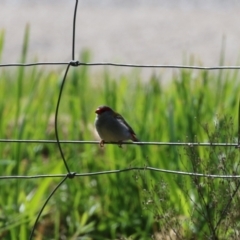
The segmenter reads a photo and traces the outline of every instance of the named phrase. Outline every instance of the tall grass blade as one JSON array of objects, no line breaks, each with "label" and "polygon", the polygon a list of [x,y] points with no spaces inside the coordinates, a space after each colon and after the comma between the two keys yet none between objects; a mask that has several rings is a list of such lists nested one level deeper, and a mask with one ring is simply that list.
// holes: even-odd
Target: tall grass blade
[{"label": "tall grass blade", "polygon": [[5,31],[3,29],[0,33],[0,63],[2,59],[2,56],[4,44]]},{"label": "tall grass blade", "polygon": [[240,146],[240,100],[239,98],[238,111],[238,146]]},{"label": "tall grass blade", "polygon": [[[15,138],[17,139],[21,139],[24,131],[25,125],[25,116],[21,116],[21,100],[23,92],[24,85],[23,82],[25,69],[24,67],[20,67],[18,71],[17,85],[16,102],[15,124]],[[27,52],[29,40],[29,26],[28,24],[25,30],[23,45],[20,59],[21,63],[25,63],[26,62]],[[14,176],[15,175],[19,175],[19,171],[21,160],[21,144],[16,144],[16,148],[14,153],[15,155],[14,157],[16,161],[16,165],[13,171]],[[19,190],[19,183],[20,182],[16,181],[16,186],[14,191],[15,195],[15,205],[17,206],[18,202]]]}]

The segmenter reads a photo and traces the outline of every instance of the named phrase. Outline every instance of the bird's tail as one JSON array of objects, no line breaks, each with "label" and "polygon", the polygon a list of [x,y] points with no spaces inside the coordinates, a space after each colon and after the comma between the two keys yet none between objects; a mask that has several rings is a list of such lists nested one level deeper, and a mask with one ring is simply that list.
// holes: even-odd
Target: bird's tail
[{"label": "bird's tail", "polygon": [[136,136],[135,134],[132,134],[132,136],[131,140],[135,142],[140,142],[140,141]]}]

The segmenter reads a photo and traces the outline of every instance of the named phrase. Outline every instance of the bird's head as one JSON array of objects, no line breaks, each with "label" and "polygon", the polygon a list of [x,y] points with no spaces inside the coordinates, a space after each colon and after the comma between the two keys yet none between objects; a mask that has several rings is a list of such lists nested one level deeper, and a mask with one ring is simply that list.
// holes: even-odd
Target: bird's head
[{"label": "bird's head", "polygon": [[100,115],[107,112],[112,113],[114,112],[110,107],[106,106],[100,106],[96,109],[95,113],[99,115]]}]

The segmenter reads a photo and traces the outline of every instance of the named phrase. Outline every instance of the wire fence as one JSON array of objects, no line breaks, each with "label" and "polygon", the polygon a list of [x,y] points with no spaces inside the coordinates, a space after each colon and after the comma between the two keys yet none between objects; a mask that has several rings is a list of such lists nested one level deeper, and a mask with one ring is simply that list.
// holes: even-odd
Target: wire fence
[{"label": "wire fence", "polygon": [[[44,203],[37,216],[30,235],[29,240],[33,239],[35,229],[43,211],[51,198],[59,188],[68,178],[92,176],[108,174],[118,174],[124,172],[136,170],[141,171],[153,171],[163,173],[196,177],[205,178],[239,179],[240,175],[223,175],[207,174],[192,172],[175,171],[151,167],[147,166],[143,167],[131,167],[123,169],[111,170],[97,172],[81,173],[72,172],[67,163],[62,149],[61,144],[99,144],[99,141],[78,141],[60,140],[58,132],[58,124],[59,108],[65,83],[70,67],[89,66],[109,66],[133,68],[159,68],[182,69],[207,70],[209,71],[229,69],[228,70],[240,69],[240,66],[199,66],[177,65],[153,65],[131,64],[107,62],[93,62],[88,63],[75,60],[75,42],[76,20],[78,4],[78,0],[76,0],[75,3],[73,18],[72,45],[72,60],[68,62],[46,62],[24,63],[25,64],[18,63],[0,64],[0,67],[28,67],[42,65],[65,65],[66,69],[62,81],[58,97],[55,113],[55,124],[54,122],[56,140],[43,140],[35,139],[37,140],[29,139],[24,140],[14,139],[0,139],[0,142],[5,143],[38,143],[57,144],[64,164],[67,172],[66,174],[51,174],[27,176],[0,176],[0,180],[9,179],[26,179],[49,178],[60,178],[61,180],[53,190]],[[175,142],[137,142],[138,145],[174,146],[203,147],[231,147],[240,148],[240,143],[217,143]],[[235,191],[226,206],[225,211],[231,202],[239,188],[239,183]],[[124,142],[123,144],[133,145],[137,143],[131,142]],[[108,144],[119,144],[117,143],[105,143]]]}]

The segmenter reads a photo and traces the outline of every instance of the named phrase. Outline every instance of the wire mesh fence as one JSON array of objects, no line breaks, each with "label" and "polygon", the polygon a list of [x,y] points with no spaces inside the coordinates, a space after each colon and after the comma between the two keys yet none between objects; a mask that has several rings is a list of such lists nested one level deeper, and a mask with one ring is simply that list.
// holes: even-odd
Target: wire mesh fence
[{"label": "wire mesh fence", "polygon": [[[73,172],[66,160],[64,152],[62,149],[62,144],[87,144],[98,145],[99,141],[77,141],[61,140],[59,136],[59,109],[66,80],[70,68],[85,66],[109,66],[131,68],[159,68],[182,69],[189,69],[210,71],[219,70],[239,70],[240,66],[212,66],[208,67],[202,66],[174,65],[148,65],[105,62],[80,62],[75,59],[75,41],[76,21],[78,4],[78,0],[76,0],[73,15],[72,47],[71,45],[72,53],[72,59],[68,62],[46,62],[24,63],[25,64],[17,63],[1,64],[0,67],[23,67],[51,65],[62,65],[66,67],[59,91],[55,112],[54,123],[55,134],[56,140],[24,139],[0,139],[0,143],[7,143],[32,144],[36,143],[57,144],[60,154],[66,170],[66,174],[56,174],[36,175],[28,176],[30,175],[18,176],[0,176],[0,180],[20,179],[53,178],[60,178],[60,182],[54,188],[42,206],[37,216],[30,235],[28,239],[33,239],[36,227],[46,205],[59,188],[67,179],[71,179],[77,177],[88,177],[100,175],[115,174],[130,171],[151,171],[159,173],[163,173],[193,177],[193,179],[198,178],[223,179],[228,179],[239,180],[240,175],[236,174],[212,174],[196,172],[189,172],[170,170],[151,167],[147,166],[141,167],[130,167],[121,169],[82,173]],[[231,143],[227,142],[218,143],[210,142],[139,142],[138,145],[143,146],[147,145],[152,146],[168,146],[203,147],[221,147],[226,148],[231,147],[237,150],[239,149],[239,140]],[[231,197],[227,202],[221,214],[225,214],[229,206],[238,192],[240,184],[238,181],[231,196]],[[137,143],[125,142],[124,145],[133,145]],[[105,143],[108,144],[119,144],[117,143]],[[218,222],[216,226],[218,226],[220,222]]]}]

